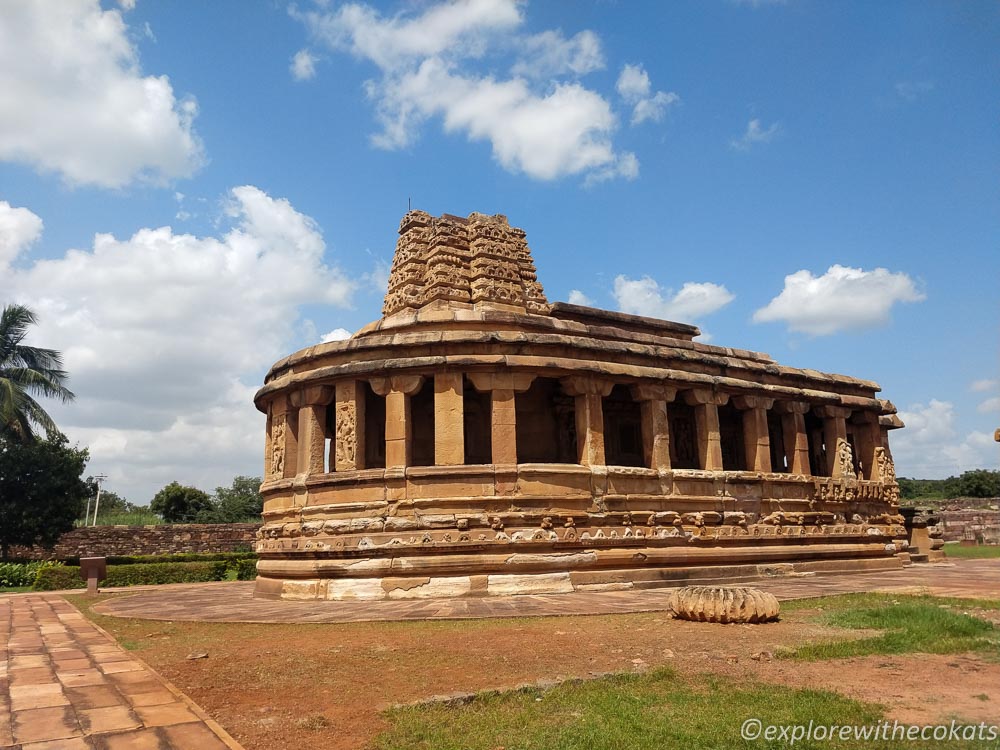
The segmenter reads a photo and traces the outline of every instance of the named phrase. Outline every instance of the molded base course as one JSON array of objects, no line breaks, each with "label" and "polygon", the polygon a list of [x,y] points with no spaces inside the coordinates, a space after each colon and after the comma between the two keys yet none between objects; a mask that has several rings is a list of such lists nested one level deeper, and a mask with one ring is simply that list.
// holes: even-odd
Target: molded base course
[{"label": "molded base course", "polygon": [[689,582],[713,582],[726,583],[819,573],[847,573],[902,569],[903,562],[897,557],[827,560],[782,563],[654,568],[636,568],[614,570],[434,577],[350,578],[307,580],[283,580],[257,577],[254,598],[294,600],[329,600],[333,601],[460,597],[465,596],[498,596],[570,593],[576,591],[620,590],[684,585]]}]

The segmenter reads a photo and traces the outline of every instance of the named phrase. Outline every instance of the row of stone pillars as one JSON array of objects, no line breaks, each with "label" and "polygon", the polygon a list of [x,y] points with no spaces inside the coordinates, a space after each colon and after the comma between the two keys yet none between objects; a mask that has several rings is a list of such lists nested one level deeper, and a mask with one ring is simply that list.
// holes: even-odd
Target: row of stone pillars
[{"label": "row of stone pillars", "polygon": [[[731,402],[741,412],[746,470],[757,472],[783,471],[800,475],[810,475],[810,446],[806,426],[807,413],[821,417],[827,476],[837,477],[847,473],[834,448],[847,439],[849,425],[864,479],[877,479],[874,454],[883,441],[877,413],[830,405],[815,405],[799,401],[780,401],[760,395],[732,395],[705,388],[682,388],[660,384],[637,384],[629,388],[634,401],[639,402],[645,466],[654,469],[671,469],[669,404],[678,400],[693,408],[699,468],[710,471],[724,470],[718,407]],[[329,469],[340,473],[365,468],[366,386],[385,399],[385,468],[411,466],[413,433],[411,398],[423,387],[424,375],[399,375],[308,387],[274,402],[269,416],[266,464],[270,478],[323,473],[325,440],[331,438]],[[528,390],[535,376],[524,373],[468,373],[468,378],[477,391],[490,393],[492,464],[517,464],[516,394]],[[609,395],[615,383],[594,377],[574,376],[561,379],[562,390],[575,400],[577,463],[587,466],[605,464],[603,399]],[[461,465],[465,460],[464,429],[464,374],[458,371],[434,374],[434,461],[438,466]],[[779,414],[787,467],[772,467],[768,411]],[[327,409],[334,402],[335,428],[328,429]]]}]

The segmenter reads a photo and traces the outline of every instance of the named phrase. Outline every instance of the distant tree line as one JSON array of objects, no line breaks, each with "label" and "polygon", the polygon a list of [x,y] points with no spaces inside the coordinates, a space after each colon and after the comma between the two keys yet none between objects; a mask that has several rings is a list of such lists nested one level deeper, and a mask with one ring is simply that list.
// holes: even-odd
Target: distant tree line
[{"label": "distant tree line", "polygon": [[236,476],[229,487],[217,487],[213,495],[191,486],[184,486],[175,481],[167,485],[156,494],[150,504],[150,510],[159,515],[168,523],[233,523],[259,518],[262,512],[263,500],[259,492],[261,477]]},{"label": "distant tree line", "polygon": [[939,480],[899,478],[900,495],[903,500],[944,500],[961,497],[978,498],[1000,498],[1000,471],[982,470],[970,470],[957,477],[953,476]]}]

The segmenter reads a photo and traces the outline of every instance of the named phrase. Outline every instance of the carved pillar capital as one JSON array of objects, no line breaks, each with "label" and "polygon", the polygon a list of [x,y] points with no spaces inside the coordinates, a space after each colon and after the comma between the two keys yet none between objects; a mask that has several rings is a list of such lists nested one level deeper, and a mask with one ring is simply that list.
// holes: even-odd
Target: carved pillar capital
[{"label": "carved pillar capital", "polygon": [[480,392],[487,392],[495,390],[508,390],[518,393],[527,391],[535,379],[536,375],[532,373],[488,372],[479,372],[475,373],[468,373],[467,376],[475,389]]},{"label": "carved pillar capital", "polygon": [[422,386],[424,381],[424,377],[420,375],[397,375],[389,377],[380,377],[368,379],[372,389],[378,396],[388,396],[390,390],[408,395],[413,395],[419,391]]},{"label": "carved pillar capital", "polygon": [[588,376],[570,376],[560,380],[563,389],[566,394],[572,396],[579,396],[590,395],[604,397],[609,395],[614,385],[612,381],[607,381]]},{"label": "carved pillar capital", "polygon": [[848,407],[832,405],[820,405],[812,407],[815,415],[825,419],[841,419],[846,420],[851,414],[852,410]]},{"label": "carved pillar capital", "polygon": [[676,398],[677,392],[677,388],[672,386],[656,383],[640,383],[631,386],[630,391],[634,400],[639,401],[656,401],[671,402]]},{"label": "carved pillar capital", "polygon": [[804,415],[808,413],[812,407],[808,402],[796,401],[783,401],[779,400],[774,403],[773,409],[780,414],[795,414]]},{"label": "carved pillar capital", "polygon": [[740,410],[763,409],[767,410],[772,408],[775,402],[773,398],[756,395],[737,395],[732,398],[732,402],[735,407]]},{"label": "carved pillar capital", "polygon": [[698,388],[696,389],[687,390],[682,393],[682,398],[685,403],[692,406],[711,404],[719,406],[725,405],[729,400],[729,394],[716,391],[710,388]]},{"label": "carved pillar capital", "polygon": [[294,392],[290,394],[289,399],[291,406],[298,408],[309,406],[325,406],[332,402],[334,398],[334,386],[310,386]]}]

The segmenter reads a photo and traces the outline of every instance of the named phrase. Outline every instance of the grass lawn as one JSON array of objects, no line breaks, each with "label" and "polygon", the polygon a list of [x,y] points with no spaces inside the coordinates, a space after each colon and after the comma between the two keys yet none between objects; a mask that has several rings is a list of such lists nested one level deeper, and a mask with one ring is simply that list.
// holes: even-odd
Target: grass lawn
[{"label": "grass lawn", "polygon": [[0,587],[0,594],[5,593],[22,593],[32,591],[32,586],[24,586],[22,587]]},{"label": "grass lawn", "polygon": [[963,546],[959,544],[949,543],[944,546],[943,550],[948,558],[971,559],[983,559],[1000,558],[1000,545]]},{"label": "grass lawn", "polygon": [[[377,736],[374,746],[382,750],[532,750],[667,749],[768,748],[789,747],[788,741],[747,740],[740,735],[746,721],[757,719],[764,725],[876,725],[883,721],[883,707],[849,699],[828,691],[792,689],[771,684],[735,684],[715,677],[684,677],[668,668],[641,675],[619,675],[594,680],[565,683],[547,691],[532,689],[482,695],[461,706],[430,704],[389,710],[390,729]],[[901,747],[897,742],[799,740],[794,747],[876,750]],[[969,747],[960,743],[935,743],[935,748]]]},{"label": "grass lawn", "polygon": [[1000,630],[990,622],[965,613],[968,609],[1000,610],[1000,600],[951,599],[927,596],[903,596],[887,594],[851,594],[813,600],[802,600],[782,604],[785,611],[807,608],[824,610],[817,620],[826,624],[844,628],[883,631],[877,635],[851,640],[833,640],[804,646],[782,653],[784,657],[804,659],[828,659],[880,654],[930,653],[943,654],[976,651],[1000,657]]}]

